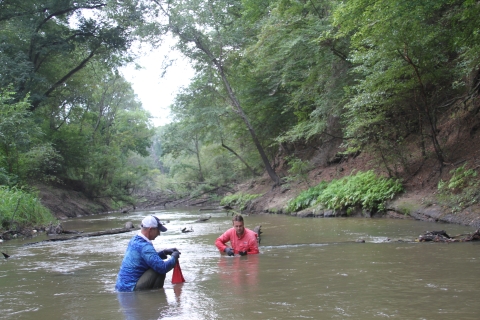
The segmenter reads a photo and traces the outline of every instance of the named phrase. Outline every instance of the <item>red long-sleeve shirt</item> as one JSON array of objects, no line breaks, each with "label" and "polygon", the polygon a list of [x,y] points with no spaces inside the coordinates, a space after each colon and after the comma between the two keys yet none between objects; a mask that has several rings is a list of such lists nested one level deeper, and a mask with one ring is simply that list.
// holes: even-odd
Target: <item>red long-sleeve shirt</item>
[{"label": "red long-sleeve shirt", "polygon": [[224,233],[216,239],[215,244],[218,249],[223,253],[226,247],[226,243],[230,241],[230,245],[233,250],[236,255],[241,251],[245,251],[249,254],[259,254],[257,239],[258,235],[250,229],[245,228],[243,234],[239,239],[234,228],[230,228]]}]

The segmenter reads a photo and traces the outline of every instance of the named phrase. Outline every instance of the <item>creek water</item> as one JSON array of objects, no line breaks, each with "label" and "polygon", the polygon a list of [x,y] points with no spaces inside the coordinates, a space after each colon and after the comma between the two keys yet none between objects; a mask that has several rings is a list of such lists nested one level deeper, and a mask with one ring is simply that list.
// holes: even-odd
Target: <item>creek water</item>
[{"label": "creek water", "polygon": [[[480,283],[480,245],[476,243],[419,243],[398,240],[413,240],[427,230],[445,230],[452,235],[472,232],[471,227],[387,219],[339,218],[299,218],[283,215],[253,215],[245,217],[246,228],[262,225],[262,236],[259,255],[228,257],[219,254],[214,245],[215,239],[231,225],[231,216],[225,212],[177,209],[94,216],[72,219],[63,222],[64,229],[90,232],[122,227],[129,220],[137,226],[146,214],[157,214],[169,229],[153,242],[157,249],[176,247],[182,252],[180,263],[186,283],[171,285],[171,273],[167,274],[164,289],[135,293],[117,293],[114,289],[116,276],[128,242],[138,229],[129,233],[57,242],[38,242],[48,238],[43,234],[31,239],[19,239],[1,243],[0,250],[11,255],[10,259],[0,259],[0,319],[304,319],[478,319],[480,308],[477,296]],[[211,214],[211,219],[206,222],[196,223],[197,218]],[[194,232],[182,233],[182,228],[192,228]],[[366,243],[355,243],[359,239],[364,239]]]}]

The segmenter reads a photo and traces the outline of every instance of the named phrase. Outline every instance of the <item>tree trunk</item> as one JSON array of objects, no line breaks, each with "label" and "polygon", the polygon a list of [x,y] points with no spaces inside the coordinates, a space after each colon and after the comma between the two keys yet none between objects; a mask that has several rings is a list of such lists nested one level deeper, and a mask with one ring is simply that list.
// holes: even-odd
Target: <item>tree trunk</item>
[{"label": "tree trunk", "polygon": [[250,167],[246,161],[232,149],[225,145],[222,138],[221,146],[226,149],[237,157],[247,168],[251,172],[253,176],[258,176],[258,175],[254,170],[254,169]]},{"label": "tree trunk", "polygon": [[201,163],[200,158],[200,154],[198,142],[198,138],[196,135],[195,140],[195,150],[199,171],[199,181],[201,182],[205,181],[204,180]]},{"label": "tree trunk", "polygon": [[259,141],[255,131],[248,119],[235,95],[225,74],[223,68],[217,60],[213,59],[213,61],[223,81],[230,99],[232,103],[237,110],[237,112],[240,116],[246,125],[249,131],[255,145],[261,157],[268,174],[273,181],[275,186],[280,185],[280,179],[271,165],[268,159],[264,150]]},{"label": "tree trunk", "polygon": [[[172,17],[163,7],[158,0],[152,0],[156,3],[169,19],[169,23],[170,31],[181,39],[185,43],[193,43],[198,50],[205,54],[209,61],[218,72],[225,86],[228,95],[237,113],[245,123],[255,145],[260,155],[266,170],[274,183],[274,187],[280,185],[280,179],[271,165],[265,152],[258,138],[254,129],[251,124],[235,94],[227,78],[221,63],[211,51],[207,44],[206,46],[201,37],[203,36],[201,32],[195,29],[195,26],[188,26],[191,28],[181,28],[172,21]],[[187,34],[188,31],[191,34]]]}]

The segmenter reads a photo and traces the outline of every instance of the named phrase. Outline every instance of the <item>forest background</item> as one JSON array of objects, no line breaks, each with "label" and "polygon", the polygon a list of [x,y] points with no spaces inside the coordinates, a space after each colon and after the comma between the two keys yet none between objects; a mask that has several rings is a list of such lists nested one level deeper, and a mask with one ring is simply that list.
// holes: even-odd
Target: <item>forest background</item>
[{"label": "forest background", "polygon": [[[0,157],[1,229],[7,230],[47,223],[57,218],[131,208],[179,203],[178,199],[219,201],[227,193],[231,202],[254,211],[300,211],[316,205],[322,195],[321,207],[337,210],[385,211],[384,201],[402,193],[417,196],[418,203],[427,207],[436,205],[449,214],[475,215],[461,220],[468,225],[478,223],[478,187],[480,108],[480,24],[480,2],[471,0],[400,1],[394,0],[309,1],[277,0],[180,1],[174,0],[23,0],[0,0]],[[129,84],[118,70],[134,60],[132,45],[140,43],[156,48],[166,36],[176,38],[175,46],[196,70],[191,83],[180,91],[171,107],[173,122],[161,127],[153,127],[150,114],[144,109]],[[348,183],[357,179],[360,185],[384,185],[387,189],[378,200],[367,199]],[[399,211],[408,216],[415,210],[405,205]],[[330,183],[332,197],[325,198],[326,183]],[[160,75],[164,70],[150,70]]]}]

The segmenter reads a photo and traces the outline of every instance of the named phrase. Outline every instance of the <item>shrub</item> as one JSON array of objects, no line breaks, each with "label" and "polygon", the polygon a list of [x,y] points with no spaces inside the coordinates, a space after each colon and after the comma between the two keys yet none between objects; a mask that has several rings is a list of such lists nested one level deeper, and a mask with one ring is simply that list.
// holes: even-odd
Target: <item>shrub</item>
[{"label": "shrub", "polygon": [[15,187],[11,188],[0,186],[0,229],[8,230],[17,227],[45,225],[56,220],[48,209],[42,205],[36,195]]}]

